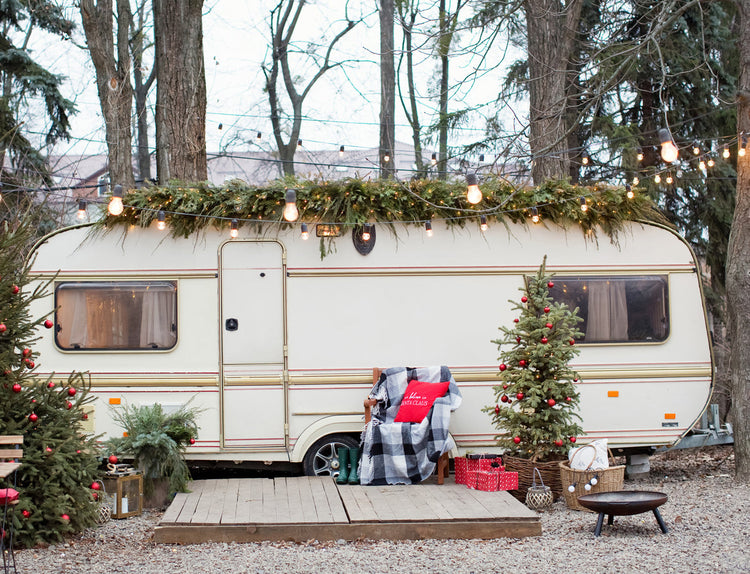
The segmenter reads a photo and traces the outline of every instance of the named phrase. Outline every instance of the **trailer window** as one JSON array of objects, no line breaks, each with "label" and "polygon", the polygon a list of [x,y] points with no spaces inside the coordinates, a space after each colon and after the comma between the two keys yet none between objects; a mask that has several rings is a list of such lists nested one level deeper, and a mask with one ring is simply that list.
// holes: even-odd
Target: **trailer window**
[{"label": "trailer window", "polygon": [[118,281],[114,282],[69,282],[57,283],[55,291],[56,317],[56,342],[59,347],[66,350],[164,350],[175,346],[177,337],[176,316],[177,312],[176,283],[164,281]]},{"label": "trailer window", "polygon": [[628,342],[655,342],[664,341],[668,334],[668,285],[666,276],[588,277],[557,277],[553,279],[554,287],[550,289],[550,294],[554,300],[566,304],[572,309],[577,307],[583,322],[579,324],[579,328],[584,334],[581,343]]}]

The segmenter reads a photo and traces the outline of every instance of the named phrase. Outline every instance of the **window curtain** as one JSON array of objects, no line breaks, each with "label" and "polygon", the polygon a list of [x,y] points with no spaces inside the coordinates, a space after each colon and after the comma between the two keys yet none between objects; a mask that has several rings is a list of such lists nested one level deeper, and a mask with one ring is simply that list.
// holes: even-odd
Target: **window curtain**
[{"label": "window curtain", "polygon": [[588,313],[585,337],[587,342],[628,340],[628,320],[625,283],[618,281],[590,281],[588,285],[589,294],[588,301]]},{"label": "window curtain", "polygon": [[84,348],[89,345],[86,291],[69,289],[61,289],[58,293],[58,301],[59,309],[57,313],[57,321],[61,328],[57,336],[60,346],[64,348],[71,348],[77,346]]},{"label": "window curtain", "polygon": [[175,322],[175,316],[174,293],[171,291],[150,289],[143,292],[140,337],[140,347],[172,347],[175,342],[175,333],[172,328]]}]

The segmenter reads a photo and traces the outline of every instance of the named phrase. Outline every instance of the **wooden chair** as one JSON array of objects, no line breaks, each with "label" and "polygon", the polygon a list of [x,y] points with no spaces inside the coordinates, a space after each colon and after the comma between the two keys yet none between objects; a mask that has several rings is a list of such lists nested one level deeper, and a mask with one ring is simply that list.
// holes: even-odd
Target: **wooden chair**
[{"label": "wooden chair", "polygon": [[[439,485],[444,484],[444,479],[449,476],[449,453],[445,452],[439,459],[437,465],[437,481]],[[377,404],[377,400],[368,397],[364,401],[364,408],[365,424],[369,423],[371,419],[371,408]],[[380,378],[383,368],[373,368],[373,386],[377,383]]]},{"label": "wooden chair", "polygon": [[[12,485],[16,486],[15,475],[16,471],[22,465],[19,461],[23,455],[21,447],[23,443],[23,435],[0,436],[0,479],[13,475]],[[10,500],[6,495],[2,510],[2,527],[0,531],[0,553],[2,553],[4,573],[9,574],[10,572],[17,573],[13,545],[13,526],[8,514],[18,502],[17,500]],[[6,536],[8,540],[6,545]]]}]

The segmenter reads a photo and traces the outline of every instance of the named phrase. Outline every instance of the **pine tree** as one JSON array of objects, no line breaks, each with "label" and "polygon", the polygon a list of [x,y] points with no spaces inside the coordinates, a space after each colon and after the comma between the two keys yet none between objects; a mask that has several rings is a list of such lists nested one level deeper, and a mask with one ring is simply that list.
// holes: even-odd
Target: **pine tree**
[{"label": "pine tree", "polygon": [[73,373],[66,381],[56,382],[51,378],[41,382],[35,375],[37,356],[32,344],[41,338],[40,331],[53,326],[52,322],[44,317],[33,319],[29,311],[30,302],[44,296],[48,286],[43,285],[31,290],[25,289],[30,282],[24,251],[33,231],[27,222],[0,230],[0,368],[0,434],[24,436],[22,465],[16,474],[0,482],[0,487],[13,486],[21,494],[13,515],[13,524],[17,543],[27,546],[60,541],[67,534],[77,532],[95,524],[98,512],[96,500],[97,494],[91,487],[96,478],[98,464],[94,437],[85,434],[82,427],[86,414],[83,407],[93,399],[82,375]]},{"label": "pine tree", "polygon": [[492,341],[500,348],[500,376],[503,384],[493,387],[497,404],[484,409],[492,418],[494,425],[503,433],[497,436],[499,446],[508,454],[537,461],[565,454],[582,430],[573,420],[581,418],[575,411],[580,401],[574,383],[579,377],[569,366],[569,361],[579,353],[574,341],[583,335],[576,326],[582,319],[577,315],[578,309],[570,310],[567,305],[552,300],[548,290],[554,286],[550,276],[546,276],[546,256],[536,275],[527,279],[520,302],[510,300],[514,310],[519,311],[519,317],[515,319],[513,328],[500,327],[504,338]]}]

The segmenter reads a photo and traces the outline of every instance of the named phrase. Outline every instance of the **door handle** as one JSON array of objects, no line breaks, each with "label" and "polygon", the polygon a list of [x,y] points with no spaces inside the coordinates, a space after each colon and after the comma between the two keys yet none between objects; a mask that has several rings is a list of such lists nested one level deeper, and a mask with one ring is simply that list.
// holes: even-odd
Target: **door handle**
[{"label": "door handle", "polygon": [[225,323],[225,327],[227,331],[236,331],[238,328],[238,320],[235,318],[228,318]]}]

